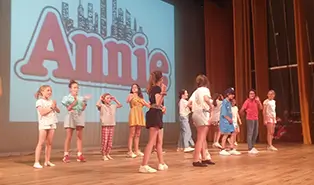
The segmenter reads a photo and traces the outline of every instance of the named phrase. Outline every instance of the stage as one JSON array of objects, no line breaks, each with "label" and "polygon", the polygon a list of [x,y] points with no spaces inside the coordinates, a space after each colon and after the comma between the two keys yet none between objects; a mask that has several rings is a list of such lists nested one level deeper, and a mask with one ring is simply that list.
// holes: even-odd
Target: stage
[{"label": "stage", "polygon": [[[298,144],[285,144],[277,145],[279,152],[269,152],[265,150],[265,145],[258,145],[257,148],[261,152],[257,155],[250,155],[245,151],[246,145],[242,144],[237,148],[243,153],[239,156],[232,156],[226,157],[218,155],[218,150],[210,149],[213,159],[217,165],[204,168],[191,167],[192,153],[186,153],[176,152],[175,146],[171,147],[165,147],[166,152],[164,156],[170,170],[153,174],[139,174],[138,170],[141,158],[131,159],[125,157],[126,150],[114,150],[112,154],[115,160],[109,161],[102,161],[99,152],[95,150],[89,151],[85,154],[88,161],[85,163],[77,163],[72,157],[72,162],[68,164],[61,162],[62,153],[54,153],[52,161],[56,166],[38,170],[32,168],[34,155],[11,157],[4,157],[0,158],[0,185],[87,185],[100,185],[119,184],[142,185],[146,184],[153,185],[166,185],[219,184],[259,185],[278,184],[295,184],[310,185],[314,184],[313,167],[314,169],[314,147]],[[156,167],[156,154],[153,154],[150,163],[152,167]]]}]

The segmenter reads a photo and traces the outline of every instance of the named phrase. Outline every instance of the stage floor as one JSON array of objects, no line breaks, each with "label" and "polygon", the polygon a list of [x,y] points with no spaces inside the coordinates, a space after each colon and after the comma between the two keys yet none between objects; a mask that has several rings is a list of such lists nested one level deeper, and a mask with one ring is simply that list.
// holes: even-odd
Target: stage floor
[{"label": "stage floor", "polygon": [[[216,165],[205,168],[196,168],[191,166],[192,158],[192,154],[176,152],[176,148],[166,147],[165,160],[169,166],[169,170],[152,174],[139,174],[138,170],[141,158],[131,159],[125,157],[126,151],[120,150],[114,150],[112,155],[115,159],[111,161],[101,161],[101,157],[96,150],[86,153],[87,163],[72,162],[68,164],[62,163],[60,157],[63,153],[54,153],[52,161],[57,165],[53,167],[38,170],[32,168],[34,156],[4,157],[0,158],[0,184],[4,185],[110,185],[128,184],[130,185],[172,185],[215,184],[260,185],[281,184],[279,185],[291,184],[314,185],[314,147],[302,145],[292,144],[277,145],[279,152],[269,152],[265,150],[265,145],[258,145],[257,148],[261,152],[257,155],[248,155],[246,151],[246,144],[241,144],[238,149],[243,153],[239,156],[230,156],[226,157],[218,155],[218,150],[210,149]],[[150,163],[152,167],[156,167],[157,159],[156,154],[153,154]]]}]

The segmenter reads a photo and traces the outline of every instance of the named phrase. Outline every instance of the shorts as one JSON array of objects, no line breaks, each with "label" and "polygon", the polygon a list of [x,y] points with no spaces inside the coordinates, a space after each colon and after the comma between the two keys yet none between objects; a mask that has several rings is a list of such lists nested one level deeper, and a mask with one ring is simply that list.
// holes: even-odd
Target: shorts
[{"label": "shorts", "polygon": [[49,130],[54,129],[55,130],[57,126],[56,127],[56,123],[49,125],[43,125],[39,124],[39,130]]},{"label": "shorts", "polygon": [[151,108],[146,112],[146,128],[148,129],[152,127],[155,127],[161,129],[163,128],[163,113],[161,109]]},{"label": "shorts", "polygon": [[79,112],[81,113],[75,112],[68,112],[68,113],[65,118],[64,121],[64,128],[69,128],[76,129],[76,127],[85,127],[85,119],[84,112]]},{"label": "shorts", "polygon": [[209,123],[213,126],[219,126],[219,121],[212,121]]},{"label": "shorts", "polygon": [[234,124],[230,124],[227,120],[223,122],[220,122],[219,128],[221,133],[224,134],[230,134],[234,132],[235,130]]},{"label": "shorts", "polygon": [[194,123],[196,127],[203,126],[208,126],[209,124],[209,119],[210,115],[208,111],[204,110],[197,110],[195,111],[194,111],[192,115],[193,123]]},{"label": "shorts", "polygon": [[239,127],[238,123],[233,123],[234,129],[240,128]]}]

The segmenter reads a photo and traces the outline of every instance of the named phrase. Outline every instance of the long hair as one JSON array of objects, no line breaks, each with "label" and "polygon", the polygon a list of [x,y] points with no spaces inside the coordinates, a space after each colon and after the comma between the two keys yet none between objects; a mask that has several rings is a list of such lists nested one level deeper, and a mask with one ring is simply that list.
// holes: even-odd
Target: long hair
[{"label": "long hair", "polygon": [[154,86],[161,80],[162,76],[163,76],[161,71],[155,71],[151,73],[150,76],[147,88],[147,92],[149,95],[151,91],[153,86]]},{"label": "long hair", "polygon": [[42,91],[43,91],[47,88],[52,88],[48,85],[44,85],[40,86],[40,87],[35,94],[35,98],[38,99],[42,97],[43,95],[42,96]]},{"label": "long hair", "polygon": [[143,98],[143,96],[140,86],[138,84],[134,83],[134,84],[133,83],[130,90],[130,94],[131,92],[133,95],[132,89],[135,84],[136,85],[138,89],[138,92],[137,93],[140,98]]},{"label": "long hair", "polygon": [[220,97],[220,94],[216,93],[213,95],[213,104],[215,108],[218,104],[217,105],[217,101]]},{"label": "long hair", "polygon": [[68,85],[69,88],[71,88],[73,84],[77,84],[79,83],[74,80],[70,80],[69,84]]}]

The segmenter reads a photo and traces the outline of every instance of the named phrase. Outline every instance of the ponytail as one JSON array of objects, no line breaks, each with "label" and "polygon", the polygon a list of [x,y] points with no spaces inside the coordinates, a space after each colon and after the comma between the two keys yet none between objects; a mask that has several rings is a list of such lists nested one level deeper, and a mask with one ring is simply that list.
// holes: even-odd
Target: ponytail
[{"label": "ponytail", "polygon": [[48,85],[44,85],[40,86],[40,87],[37,91],[34,96],[35,96],[36,99],[38,99],[42,97],[43,95],[42,96],[42,91],[46,89],[47,88],[52,88]]}]

